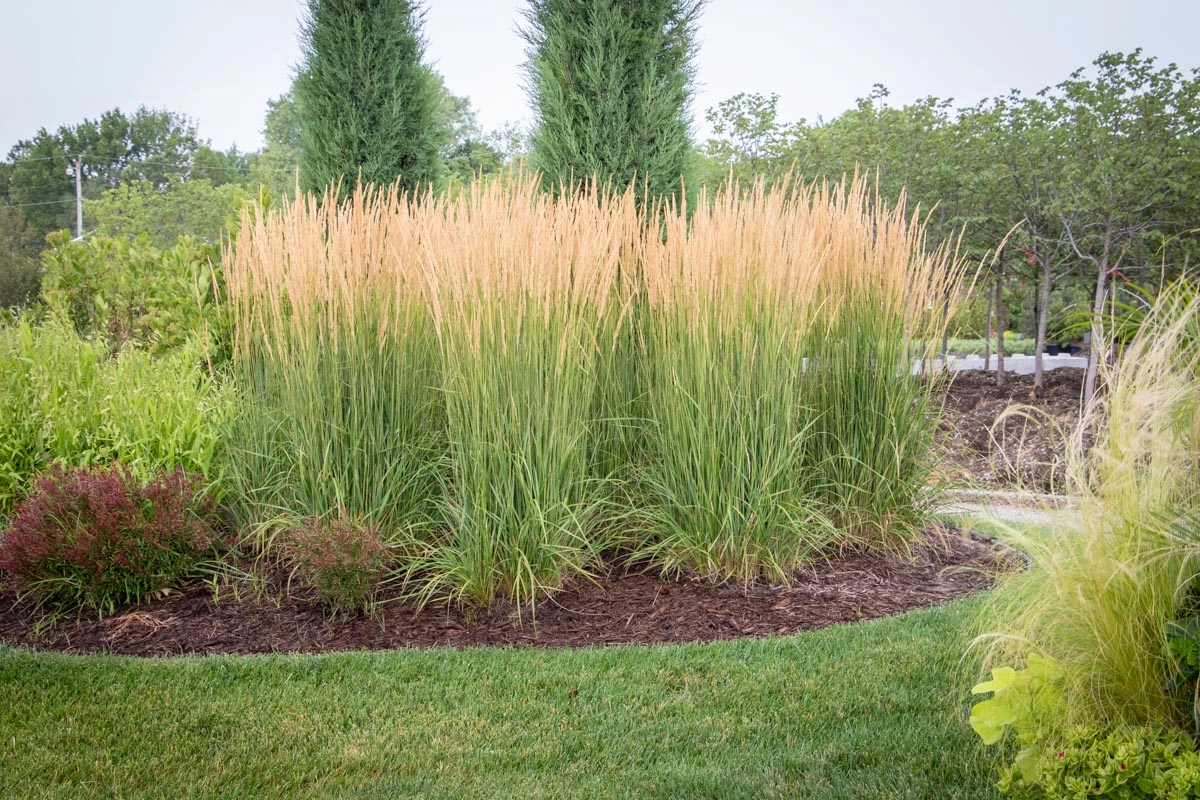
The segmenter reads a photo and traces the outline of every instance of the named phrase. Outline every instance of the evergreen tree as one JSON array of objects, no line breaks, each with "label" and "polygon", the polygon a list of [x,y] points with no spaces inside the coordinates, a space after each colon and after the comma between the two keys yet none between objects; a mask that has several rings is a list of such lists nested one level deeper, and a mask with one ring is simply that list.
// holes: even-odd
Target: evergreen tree
[{"label": "evergreen tree", "polygon": [[532,162],[551,188],[595,178],[621,189],[635,181],[652,197],[679,196],[690,150],[689,117],[695,25],[704,0],[532,0],[525,15],[528,26],[522,33],[529,45],[529,88],[536,114],[532,138]]},{"label": "evergreen tree", "polygon": [[300,180],[303,190],[321,193],[331,183],[341,178],[343,194],[350,192],[358,179],[386,186],[398,180],[409,191],[438,179],[441,128],[437,123],[439,97],[429,71],[420,63],[425,45],[420,31],[423,15],[418,3],[401,0],[308,0],[309,16],[301,32],[304,63],[293,86],[301,117]]}]

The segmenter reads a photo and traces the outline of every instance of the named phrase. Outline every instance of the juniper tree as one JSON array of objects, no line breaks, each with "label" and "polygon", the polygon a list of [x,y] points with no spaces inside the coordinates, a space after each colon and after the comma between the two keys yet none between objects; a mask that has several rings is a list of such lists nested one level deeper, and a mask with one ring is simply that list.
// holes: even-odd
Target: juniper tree
[{"label": "juniper tree", "polygon": [[304,63],[296,78],[294,90],[301,115],[300,181],[304,191],[322,192],[330,183],[341,179],[343,195],[361,178],[365,183],[390,184],[398,179],[405,190],[436,181],[440,166],[438,152],[442,127],[437,124],[439,105],[437,87],[428,69],[420,63],[425,48],[421,30],[423,14],[418,3],[401,0],[310,0],[301,38]]},{"label": "juniper tree", "polygon": [[691,91],[695,27],[704,0],[531,0],[525,15],[527,26],[522,33],[528,44],[527,83],[536,114],[531,140],[533,166],[542,172],[545,183],[554,189],[594,178],[621,188],[635,181],[652,197],[679,196],[691,146],[689,108]]}]

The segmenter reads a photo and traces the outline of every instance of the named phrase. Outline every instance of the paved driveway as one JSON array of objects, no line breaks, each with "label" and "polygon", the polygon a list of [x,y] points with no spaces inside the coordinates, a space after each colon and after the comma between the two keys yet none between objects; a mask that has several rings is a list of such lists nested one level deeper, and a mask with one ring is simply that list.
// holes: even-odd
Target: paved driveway
[{"label": "paved driveway", "polygon": [[[958,356],[951,355],[948,360],[950,371],[971,370],[996,370],[997,359],[993,354],[986,364],[983,357],[974,355]],[[1087,368],[1088,360],[1085,356],[1062,355],[1044,355],[1043,360],[1043,370],[1051,370],[1062,367],[1077,368]],[[1014,355],[1004,357],[1005,371],[1020,375],[1032,375],[1035,369],[1035,360],[1033,356]],[[940,368],[942,363],[940,358],[935,363],[935,367]]]}]

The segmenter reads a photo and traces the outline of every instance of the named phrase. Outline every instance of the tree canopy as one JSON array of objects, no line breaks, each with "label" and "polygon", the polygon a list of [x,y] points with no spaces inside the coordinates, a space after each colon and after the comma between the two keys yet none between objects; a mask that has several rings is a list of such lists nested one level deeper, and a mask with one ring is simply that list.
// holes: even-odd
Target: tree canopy
[{"label": "tree canopy", "polygon": [[130,179],[146,181],[163,189],[189,176],[194,159],[205,143],[199,140],[194,123],[186,117],[169,111],[141,108],[129,116],[117,109],[106,112],[98,119],[59,127],[53,134],[43,127],[31,139],[19,141],[9,152],[10,169],[0,193],[9,204],[23,207],[29,226],[42,236],[51,231],[74,226],[74,165],[76,157],[82,160],[82,185],[84,197],[91,198]]}]

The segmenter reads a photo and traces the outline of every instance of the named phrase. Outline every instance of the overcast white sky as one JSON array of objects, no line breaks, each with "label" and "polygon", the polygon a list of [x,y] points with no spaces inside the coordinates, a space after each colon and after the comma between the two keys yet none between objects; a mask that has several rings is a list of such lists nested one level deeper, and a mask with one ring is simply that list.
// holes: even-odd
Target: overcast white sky
[{"label": "overcast white sky", "polygon": [[[740,91],[779,94],[783,120],[837,116],[878,82],[888,86],[895,106],[928,95],[954,99],[960,107],[1017,88],[1028,93],[1058,82],[1105,51],[1143,51],[1189,70],[1200,65],[1200,3],[1193,0],[1090,0],[996,0],[986,3],[963,0],[794,0],[711,0],[701,17],[694,118],[703,132],[703,111]],[[8,70],[0,85],[0,156],[42,127],[52,130],[119,107],[128,113],[141,105],[184,113],[197,122],[201,136],[221,148],[258,149],[266,101],[286,91],[299,58],[298,22],[307,4],[301,0],[0,0],[0,22]],[[426,13],[427,57],[455,94],[470,96],[485,129],[530,118],[521,69],[525,48],[516,31],[525,0],[427,0]]]}]

